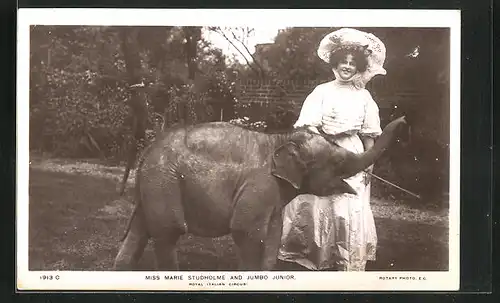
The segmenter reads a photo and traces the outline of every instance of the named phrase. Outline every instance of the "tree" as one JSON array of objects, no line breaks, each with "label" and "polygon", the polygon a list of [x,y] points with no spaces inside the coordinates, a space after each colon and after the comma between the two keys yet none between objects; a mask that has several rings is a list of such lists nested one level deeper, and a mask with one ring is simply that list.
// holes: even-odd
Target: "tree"
[{"label": "tree", "polygon": [[214,32],[222,36],[225,40],[229,42],[234,49],[243,57],[248,66],[258,77],[263,78],[268,77],[265,70],[249,49],[247,44],[249,36],[253,33],[253,29],[246,27],[217,27],[209,27],[209,30]]},{"label": "tree", "polygon": [[118,75],[122,73],[123,61],[103,58],[112,58],[117,52],[117,38],[108,32],[106,27],[45,26],[34,26],[31,31],[30,114],[31,148],[49,150],[57,154],[77,156],[104,156],[107,152],[105,146],[109,140],[119,143],[123,138],[115,130],[122,125],[126,112],[118,101],[126,96],[125,90],[121,90],[122,82]]},{"label": "tree", "polygon": [[133,139],[130,145],[129,154],[127,159],[127,163],[120,189],[120,196],[124,193],[125,187],[130,171],[136,160],[138,152],[145,146],[146,132],[146,126],[148,115],[148,110],[146,101],[137,88],[144,84],[144,79],[140,78],[141,68],[141,61],[139,56],[138,39],[139,30],[136,28],[123,27],[119,29],[121,40],[121,45],[128,77],[128,81],[130,84],[130,98],[127,103],[131,110],[130,112],[133,123]]},{"label": "tree", "polygon": [[[225,68],[225,60],[221,53],[210,49],[210,45],[201,39],[201,27],[184,27],[180,28],[172,28],[170,32],[172,37],[182,38],[182,49],[178,43],[179,39],[167,39],[167,45],[158,46],[163,42],[157,39],[147,44],[148,48],[143,47],[142,51],[150,55],[152,66],[157,72],[154,81],[147,81],[149,86],[149,92],[155,95],[154,110],[162,109],[164,113],[156,113],[156,116],[162,117],[164,126],[167,115],[166,104],[162,100],[166,94],[170,104],[175,104],[180,124],[188,124],[206,121],[210,115],[210,104],[207,104],[207,96],[214,98],[221,97],[223,101],[229,99],[226,80],[224,76]],[[142,141],[145,137],[142,126],[144,121],[138,118],[137,114],[144,118],[143,112],[147,110],[144,102],[134,103],[137,107],[133,109],[136,133]],[[131,148],[120,191],[122,195],[131,169],[136,160],[137,154],[136,149]],[[180,58],[170,56],[169,51],[178,48],[184,56],[180,61],[184,61],[185,71],[179,71],[173,75],[168,71],[169,67],[175,67]],[[133,66],[138,66],[139,59],[138,55],[130,56],[129,44],[124,44],[124,51],[129,51],[128,57]],[[164,84],[175,81],[178,83],[166,88]],[[137,144],[138,140],[134,140],[131,145]],[[228,102],[216,102],[219,104],[228,104]],[[136,47],[135,54],[141,50]],[[163,126],[156,129],[161,132]],[[159,52],[164,52],[162,56]],[[211,64],[206,64],[207,60]],[[136,77],[135,81],[140,80]],[[163,62],[167,63],[161,66]]]}]

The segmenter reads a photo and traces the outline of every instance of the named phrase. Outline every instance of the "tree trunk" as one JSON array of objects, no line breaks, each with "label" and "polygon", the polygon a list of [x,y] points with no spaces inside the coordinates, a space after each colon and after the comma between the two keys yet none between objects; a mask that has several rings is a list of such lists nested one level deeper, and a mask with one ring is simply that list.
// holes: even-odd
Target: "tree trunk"
[{"label": "tree trunk", "polygon": [[186,41],[185,46],[185,50],[186,58],[188,69],[188,80],[195,80],[195,75],[197,68],[195,59],[196,59],[196,50],[197,43],[199,39],[199,36],[196,31],[200,29],[189,27],[184,27],[183,29],[185,36]]},{"label": "tree trunk", "polygon": [[[147,114],[147,105],[145,100],[141,95],[137,88],[131,88],[130,93],[130,98],[128,102],[133,123],[133,139],[129,148],[126,167],[120,189],[120,195],[123,195],[126,187],[126,183],[131,169],[135,163],[138,153],[145,146]],[[140,83],[142,80],[140,76],[141,63],[137,46],[137,37],[138,31],[137,29],[125,27],[120,29],[121,43],[125,63],[126,67],[129,86]]]},{"label": "tree trunk", "polygon": [[[185,51],[187,66],[188,73],[187,74],[187,83],[189,86],[189,97],[192,97],[196,92],[195,83],[197,67],[196,61],[197,51],[197,44],[201,37],[201,29],[196,27],[191,27],[183,27],[183,31],[185,36]],[[179,104],[181,115],[180,113],[181,123],[190,123],[190,110],[188,104],[187,104],[189,100],[184,100]]]}]

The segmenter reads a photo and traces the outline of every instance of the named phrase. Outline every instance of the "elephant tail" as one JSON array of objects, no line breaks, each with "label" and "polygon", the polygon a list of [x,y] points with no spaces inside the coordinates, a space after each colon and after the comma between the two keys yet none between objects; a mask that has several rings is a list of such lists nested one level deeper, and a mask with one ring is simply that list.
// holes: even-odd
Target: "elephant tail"
[{"label": "elephant tail", "polygon": [[137,171],[135,181],[135,206],[132,213],[130,217],[124,234],[120,240],[120,242],[123,242],[127,236],[130,230],[134,217],[138,215],[138,208],[141,207],[141,199],[140,178],[140,170],[142,166],[144,160],[143,156],[139,161],[137,168]]},{"label": "elephant tail", "polygon": [[123,242],[127,236],[130,230],[133,219],[137,212],[138,205],[137,204],[134,208],[132,213],[128,221],[128,223],[125,232],[122,237],[119,241],[119,242]]}]

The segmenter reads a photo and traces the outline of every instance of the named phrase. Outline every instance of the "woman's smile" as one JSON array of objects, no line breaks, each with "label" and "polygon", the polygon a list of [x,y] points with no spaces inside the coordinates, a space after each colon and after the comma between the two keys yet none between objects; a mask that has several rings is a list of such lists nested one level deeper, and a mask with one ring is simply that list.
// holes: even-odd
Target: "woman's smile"
[{"label": "woman's smile", "polygon": [[344,80],[348,80],[352,78],[357,72],[356,62],[354,60],[353,56],[349,53],[345,58],[345,59],[339,62],[337,68],[337,73],[338,71],[340,77]]},{"label": "woman's smile", "polygon": [[355,73],[354,74],[353,69],[347,68],[343,68],[342,70],[341,68],[340,74],[343,79],[346,80],[350,79]]}]

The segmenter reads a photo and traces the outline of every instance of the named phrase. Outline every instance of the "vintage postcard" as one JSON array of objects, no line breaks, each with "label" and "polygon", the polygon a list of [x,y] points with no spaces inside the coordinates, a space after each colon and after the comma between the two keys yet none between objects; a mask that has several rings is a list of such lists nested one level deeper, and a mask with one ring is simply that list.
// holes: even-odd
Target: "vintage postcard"
[{"label": "vintage postcard", "polygon": [[448,291],[459,290],[460,260],[460,10],[326,10],[144,9],[20,9],[18,14],[17,115],[17,196],[16,273],[18,290],[127,291]]}]

